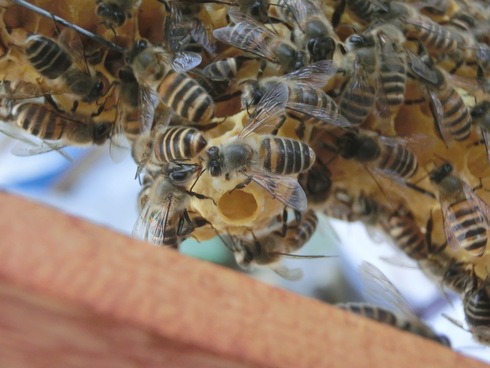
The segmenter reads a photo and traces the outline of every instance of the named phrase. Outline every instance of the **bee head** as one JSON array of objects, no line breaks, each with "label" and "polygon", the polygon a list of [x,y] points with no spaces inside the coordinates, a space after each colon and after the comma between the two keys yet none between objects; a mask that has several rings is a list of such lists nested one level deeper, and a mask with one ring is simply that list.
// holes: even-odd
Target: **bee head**
[{"label": "bee head", "polygon": [[95,124],[93,131],[93,140],[95,144],[100,145],[104,143],[109,137],[112,131],[112,128],[113,124],[109,122],[105,122],[103,123],[99,123]]},{"label": "bee head", "polygon": [[263,94],[263,90],[260,85],[258,81],[253,79],[243,81],[243,90],[241,98],[241,102],[242,108],[247,109],[258,104],[261,99]]},{"label": "bee head", "polygon": [[217,177],[215,176],[219,176],[222,174],[223,164],[223,158],[218,147],[214,146],[209,148],[207,152],[209,160],[208,161],[207,168],[212,176]]},{"label": "bee head", "polygon": [[191,178],[194,173],[200,169],[199,165],[189,164],[173,164],[173,163],[169,165],[168,171],[168,175],[169,181],[175,184],[180,184],[180,185],[184,184]]},{"label": "bee head", "polygon": [[100,3],[96,9],[96,14],[104,20],[104,24],[108,27],[118,27],[122,25],[126,20],[126,16],[124,12],[123,12],[116,6],[114,4]]},{"label": "bee head", "polygon": [[135,41],[133,45],[126,54],[125,56],[125,60],[126,64],[132,64],[135,58],[139,55],[145,50],[149,47],[149,45],[148,41],[144,39],[140,39],[140,40]]},{"label": "bee head", "polygon": [[488,130],[489,128],[490,130],[490,101],[482,101],[482,102],[478,104],[472,109],[471,113],[472,119],[474,122],[478,122],[481,126]]},{"label": "bee head", "polygon": [[361,48],[366,47],[373,47],[375,44],[374,37],[370,35],[370,36],[358,34],[353,34],[345,41],[346,45],[349,50]]},{"label": "bee head", "polygon": [[453,169],[453,165],[448,162],[445,162],[445,163],[438,167],[437,167],[430,172],[429,175],[430,180],[437,184],[439,183],[445,178],[452,173]]},{"label": "bee head", "polygon": [[313,63],[321,60],[328,60],[332,59],[336,46],[335,41],[330,37],[324,37],[320,38],[314,38],[309,40],[307,46],[308,50],[310,53]]},{"label": "bee head", "polygon": [[97,100],[100,97],[104,95],[105,85],[104,80],[102,79],[100,74],[98,72],[98,76],[95,80],[87,96],[83,99],[85,102],[89,102]]},{"label": "bee head", "polygon": [[266,1],[258,0],[254,0],[250,6],[250,15],[254,18],[264,23],[268,22],[267,7],[267,3]]}]

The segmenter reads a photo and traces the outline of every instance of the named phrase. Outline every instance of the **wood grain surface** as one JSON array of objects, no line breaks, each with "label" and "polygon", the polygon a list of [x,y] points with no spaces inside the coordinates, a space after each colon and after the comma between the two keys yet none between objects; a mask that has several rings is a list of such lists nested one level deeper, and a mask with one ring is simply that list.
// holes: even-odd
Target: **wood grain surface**
[{"label": "wood grain surface", "polygon": [[209,263],[189,258],[171,250],[157,248],[52,209],[5,193],[0,194],[0,367],[10,368],[23,367],[232,367],[445,367],[485,367],[485,365],[431,342],[347,313],[331,306],[262,284],[246,276]]}]

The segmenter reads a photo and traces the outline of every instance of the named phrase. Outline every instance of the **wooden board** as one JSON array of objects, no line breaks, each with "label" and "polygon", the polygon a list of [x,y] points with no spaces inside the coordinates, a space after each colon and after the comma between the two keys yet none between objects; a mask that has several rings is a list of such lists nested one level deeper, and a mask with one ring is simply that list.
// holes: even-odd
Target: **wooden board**
[{"label": "wooden board", "polygon": [[0,193],[0,363],[0,367],[102,367],[106,368],[145,367],[431,367],[482,367],[486,366],[431,342],[347,313],[325,304],[265,285],[246,276],[209,263],[189,258],[170,250],[157,248],[52,209],[5,193]]}]

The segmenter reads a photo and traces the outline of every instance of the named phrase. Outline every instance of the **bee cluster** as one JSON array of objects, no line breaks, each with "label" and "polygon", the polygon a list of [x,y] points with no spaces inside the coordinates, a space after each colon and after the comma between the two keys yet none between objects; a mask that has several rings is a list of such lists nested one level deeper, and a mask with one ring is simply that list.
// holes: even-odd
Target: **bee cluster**
[{"label": "bee cluster", "polygon": [[[31,2],[51,16],[41,16],[20,1],[1,1],[0,45],[1,49],[0,117],[7,122],[1,131],[25,142],[28,153],[38,153],[73,145],[102,144],[109,139],[112,153],[129,146],[136,162],[142,187],[138,200],[140,214],[133,231],[136,236],[159,245],[176,248],[190,235],[200,240],[222,235],[240,267],[267,265],[288,279],[297,279],[301,273],[280,264],[281,258],[301,248],[310,238],[318,225],[317,212],[348,221],[359,221],[381,230],[392,243],[411,258],[431,277],[463,296],[467,324],[478,342],[490,342],[490,293],[487,244],[490,216],[486,186],[490,164],[490,4],[483,0],[417,0],[405,2],[389,0],[282,0],[270,3],[266,0],[195,1],[187,0],[83,0],[64,4],[43,0]],[[344,308],[383,320],[388,315],[350,304]]]}]

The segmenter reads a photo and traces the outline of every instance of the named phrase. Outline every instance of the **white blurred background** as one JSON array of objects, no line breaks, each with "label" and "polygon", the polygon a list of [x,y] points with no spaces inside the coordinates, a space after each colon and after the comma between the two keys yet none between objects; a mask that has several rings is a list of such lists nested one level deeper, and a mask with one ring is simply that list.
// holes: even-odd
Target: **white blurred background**
[{"label": "white blurred background", "polygon": [[[278,285],[297,293],[318,298],[331,303],[363,300],[356,268],[363,261],[368,261],[378,266],[399,289],[411,305],[412,309],[439,333],[447,335],[451,341],[453,349],[490,363],[490,351],[476,344],[472,339],[470,333],[456,326],[443,317],[442,312],[464,323],[464,315],[459,297],[451,294],[444,295],[439,286],[432,283],[406,258],[387,245],[374,243],[369,236],[363,225],[323,219],[313,239],[299,253],[308,255],[319,254],[339,256],[334,258],[306,259],[289,259],[284,262],[292,268],[302,267],[305,276],[299,281],[287,281],[268,269],[257,270],[250,275],[273,285]],[[54,206],[64,211],[129,235],[137,218],[136,200],[140,187],[138,180],[134,179],[136,167],[129,154],[123,162],[116,164],[110,158],[108,145],[95,149],[69,149],[65,151],[74,159],[69,161],[56,152],[27,157],[15,157],[9,152],[14,142],[1,136],[0,143],[0,182],[1,188]],[[201,244],[191,240],[182,245],[183,253],[236,268],[231,252],[217,239]],[[336,235],[330,231],[329,224],[333,225]]]}]

